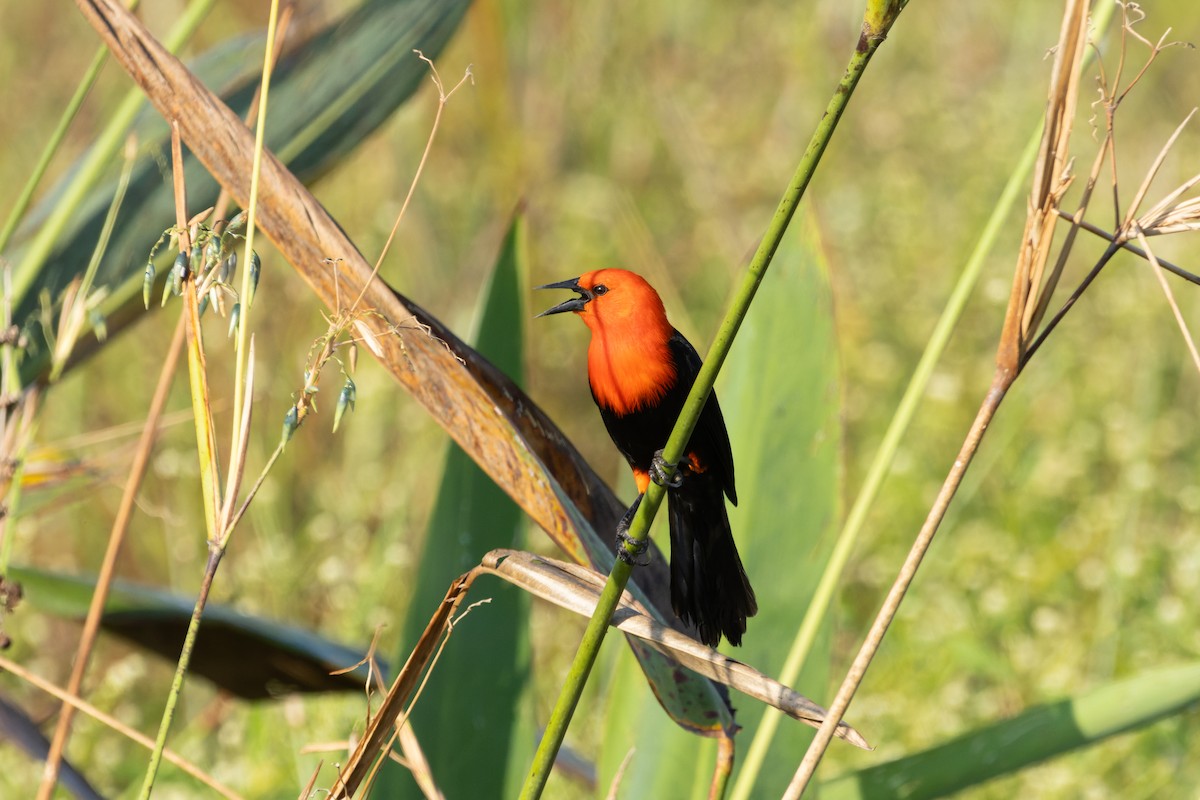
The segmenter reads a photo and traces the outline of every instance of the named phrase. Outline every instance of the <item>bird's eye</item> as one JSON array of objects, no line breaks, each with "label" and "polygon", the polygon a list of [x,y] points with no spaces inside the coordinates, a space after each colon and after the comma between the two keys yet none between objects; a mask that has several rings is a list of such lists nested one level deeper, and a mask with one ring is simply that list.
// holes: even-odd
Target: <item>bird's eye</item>
[{"label": "bird's eye", "polygon": [[601,284],[593,287],[593,294],[598,296],[606,294],[609,290],[606,285]]}]

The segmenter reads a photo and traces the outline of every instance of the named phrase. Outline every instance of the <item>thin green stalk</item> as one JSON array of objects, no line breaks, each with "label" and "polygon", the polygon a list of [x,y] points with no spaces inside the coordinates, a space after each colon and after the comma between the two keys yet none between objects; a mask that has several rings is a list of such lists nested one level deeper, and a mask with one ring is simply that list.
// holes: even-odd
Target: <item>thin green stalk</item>
[{"label": "thin green stalk", "polygon": [[[124,98],[105,129],[100,135],[46,221],[40,228],[15,269],[12,289],[15,306],[19,306],[32,286],[67,224],[99,177],[110,165],[144,100],[141,89],[133,88]],[[177,51],[192,35],[214,4],[215,0],[193,0],[165,40],[166,47],[172,52]]]},{"label": "thin green stalk", "polygon": [[147,771],[139,796],[140,800],[149,800],[157,773],[162,759],[171,722],[183,684],[198,633],[203,612],[209,592],[223,553],[214,547],[210,550],[204,576],[182,648],[182,654],[176,669]]},{"label": "thin green stalk", "polygon": [[[985,261],[992,249],[1005,220],[1023,191],[1025,181],[1036,157],[1041,138],[1040,125],[1030,139],[993,210],[934,329],[865,477],[864,483],[849,513],[778,678],[781,683],[792,685],[799,675],[830,605],[837,585],[864,525],[867,515],[893,462],[901,440],[912,420],[934,370],[977,283]],[[748,749],[730,800],[748,800],[782,717],[773,707],[767,709]]]},{"label": "thin green stalk", "polygon": [[[872,25],[869,13],[860,40],[789,184],[717,334],[664,450],[664,457],[669,464],[676,463],[682,454],[743,319],[805,191],[864,70],[883,39],[894,17],[881,24]],[[630,576],[631,566],[618,558],[609,576],[550,718],[520,796],[525,800],[540,797],[608,627],[610,619]],[[626,552],[633,557],[636,543],[644,540],[664,497],[665,488],[651,482],[628,531],[632,541],[625,545]]]},{"label": "thin green stalk", "polygon": [[239,292],[240,312],[237,330],[234,411],[232,430],[232,441],[235,447],[240,438],[243,421],[241,414],[246,366],[246,349],[251,308],[251,263],[256,227],[257,197],[265,133],[265,122],[268,105],[270,83],[274,65],[275,41],[278,18],[278,0],[273,0],[270,8],[261,84],[258,106],[246,232],[241,287]]}]

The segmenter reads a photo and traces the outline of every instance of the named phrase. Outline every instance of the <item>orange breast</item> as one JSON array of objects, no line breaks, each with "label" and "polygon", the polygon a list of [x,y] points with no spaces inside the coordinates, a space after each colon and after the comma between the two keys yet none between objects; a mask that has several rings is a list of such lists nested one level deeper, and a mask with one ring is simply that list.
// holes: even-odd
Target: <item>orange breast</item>
[{"label": "orange breast", "polygon": [[624,415],[658,402],[675,381],[676,371],[667,342],[660,336],[637,336],[598,321],[592,321],[593,334],[588,353],[588,374],[593,394],[600,405],[619,415]]}]

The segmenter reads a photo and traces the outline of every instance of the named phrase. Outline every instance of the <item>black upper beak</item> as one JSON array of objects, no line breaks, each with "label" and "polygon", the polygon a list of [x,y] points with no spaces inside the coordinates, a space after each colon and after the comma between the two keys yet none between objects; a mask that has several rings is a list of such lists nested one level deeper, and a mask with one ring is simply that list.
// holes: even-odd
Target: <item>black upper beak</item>
[{"label": "black upper beak", "polygon": [[583,310],[585,306],[592,298],[589,292],[580,286],[578,277],[537,287],[539,289],[568,289],[577,292],[580,296],[567,300],[535,316],[541,317],[553,314],[568,312],[578,312]]}]

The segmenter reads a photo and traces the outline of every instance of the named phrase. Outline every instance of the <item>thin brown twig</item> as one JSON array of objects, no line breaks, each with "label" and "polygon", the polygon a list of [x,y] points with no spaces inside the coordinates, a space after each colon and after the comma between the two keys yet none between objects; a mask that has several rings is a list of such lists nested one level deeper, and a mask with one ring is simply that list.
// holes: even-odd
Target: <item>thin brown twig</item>
[{"label": "thin brown twig", "polygon": [[[0,655],[0,668],[54,697],[71,707],[79,710],[111,729],[149,750],[153,750],[154,742],[148,737],[97,708],[81,698],[69,693],[18,664]],[[163,758],[173,764],[229,800],[242,800],[240,795],[170,749],[164,749]]]},{"label": "thin brown twig", "polygon": [[[1160,150],[1138,189],[1132,202],[1126,212],[1126,217],[1122,229],[1130,229],[1137,216],[1137,212],[1146,195],[1153,180],[1157,175],[1168,154],[1189,122],[1196,113],[1194,108],[1177,127],[1165,144]],[[1131,230],[1126,234],[1126,238],[1134,238]]]},{"label": "thin brown twig", "polygon": [[[491,602],[489,597],[471,604],[456,617],[451,617],[430,662],[426,668],[421,680],[403,713],[393,724],[392,734],[382,749],[384,753],[391,752],[397,739],[401,740],[406,762],[415,780],[427,797],[433,800],[445,797],[437,787],[415,733],[409,724],[411,713],[420,699],[458,623],[474,609]],[[360,787],[364,793],[368,793],[385,759],[379,758]]]},{"label": "thin brown twig", "polygon": [[[1149,257],[1146,251],[1128,241],[1117,241],[1117,236],[1095,225],[1084,220],[1078,220],[1060,209],[1058,213],[1061,217],[1088,232],[1106,240],[1148,261]],[[1158,263],[1160,267],[1169,272],[1194,284],[1200,285],[1200,276],[1186,270],[1167,260],[1159,259]]]},{"label": "thin brown twig", "polygon": [[309,779],[299,796],[299,800],[309,800],[312,794],[324,763],[323,760],[319,760]]},{"label": "thin brown twig", "polygon": [[378,274],[412,198],[429,156],[439,127],[444,109],[452,95],[469,80],[473,83],[474,79],[469,65],[460,81],[447,93],[433,62],[419,50],[414,50],[418,57],[429,65],[431,72],[431,78],[438,91],[438,103],[434,121],[423,152],[403,203],[393,226],[370,275],[363,285],[358,296],[348,312],[351,316],[358,307],[369,288]]},{"label": "thin brown twig", "polygon": [[798,800],[806,782],[813,774],[836,729],[836,722],[842,719],[893,619],[972,460],[1012,381],[1003,369],[998,369],[992,384],[983,401],[968,434],[914,542],[904,563],[840,688],[784,797],[790,800]]},{"label": "thin brown twig", "polygon": [[176,225],[178,232],[179,252],[186,255],[190,252],[190,236],[188,228],[188,220],[186,216],[186,189],[184,175],[182,167],[182,149],[180,128],[178,120],[172,119],[171,124],[171,146],[173,169],[173,183],[176,218]]},{"label": "thin brown twig", "polygon": [[1175,299],[1171,288],[1164,275],[1159,262],[1149,245],[1144,233],[1140,229],[1136,232],[1138,240],[1144,248],[1153,267],[1153,272],[1165,296],[1183,336],[1196,369],[1200,374],[1200,356],[1193,338]]},{"label": "thin brown twig", "polygon": [[[149,462],[184,340],[184,319],[181,315],[161,369],[159,378],[113,524],[77,649],[66,692],[71,695],[79,695],[115,571],[116,562],[127,533],[137,495],[148,468]],[[59,765],[69,737],[74,713],[73,705],[64,704],[55,729],[38,793],[39,800],[49,798],[57,781]]]}]

